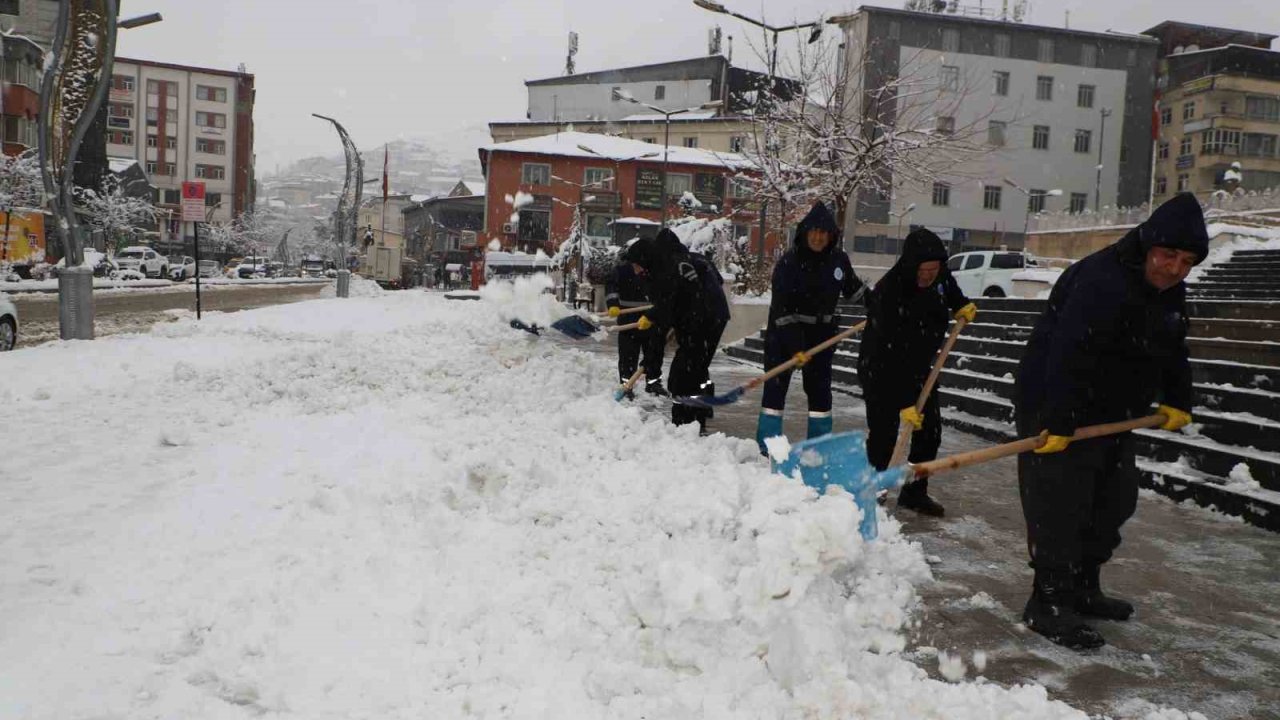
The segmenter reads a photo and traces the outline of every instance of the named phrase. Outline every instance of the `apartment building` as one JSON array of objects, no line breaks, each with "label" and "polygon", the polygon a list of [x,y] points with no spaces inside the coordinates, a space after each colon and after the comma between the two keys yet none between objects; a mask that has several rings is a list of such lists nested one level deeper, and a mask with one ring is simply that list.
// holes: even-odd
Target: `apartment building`
[{"label": "apartment building", "polygon": [[934,177],[918,182],[884,167],[886,193],[866,192],[852,199],[845,230],[859,252],[897,253],[901,239],[915,226],[927,226],[952,242],[952,248],[1022,246],[1028,215],[1044,210],[1081,212],[1099,206],[1136,205],[1146,201],[1152,157],[1151,121],[1158,42],[1146,36],[1061,29],[955,14],[863,7],[856,13],[831,19],[844,30],[850,94],[865,99],[890,82],[914,83],[890,102],[871,108],[869,101],[854,112],[892,127],[900,116],[933,120],[928,129],[942,134],[961,128],[977,129],[970,141],[985,146],[982,152]]},{"label": "apartment building", "polygon": [[225,222],[252,210],[255,196],[253,111],[255,98],[254,75],[241,71],[228,71],[117,57],[114,65],[107,110],[107,149],[109,157],[137,159],[157,190],[157,204],[162,216],[158,245],[168,251],[190,246],[194,224],[180,221],[180,191],[183,181],[204,181],[210,222]]},{"label": "apartment building", "polygon": [[0,102],[0,139],[3,143],[3,152],[7,155],[18,155],[39,145],[40,84],[43,73],[43,50],[32,40],[20,35],[0,35],[0,47],[2,60],[3,96]]}]

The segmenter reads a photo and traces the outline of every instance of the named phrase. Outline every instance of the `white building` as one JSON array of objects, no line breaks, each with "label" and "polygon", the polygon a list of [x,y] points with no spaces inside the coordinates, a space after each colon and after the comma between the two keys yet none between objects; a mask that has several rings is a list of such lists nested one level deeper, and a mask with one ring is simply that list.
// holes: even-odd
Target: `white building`
[{"label": "white building", "polygon": [[158,191],[157,204],[162,213],[159,243],[162,247],[188,244],[193,234],[192,223],[180,223],[180,192],[183,181],[204,181],[209,221],[222,223],[252,210],[254,198],[253,110],[255,95],[253,74],[120,58],[114,63],[107,115],[108,132],[107,151],[110,157],[137,159]]}]

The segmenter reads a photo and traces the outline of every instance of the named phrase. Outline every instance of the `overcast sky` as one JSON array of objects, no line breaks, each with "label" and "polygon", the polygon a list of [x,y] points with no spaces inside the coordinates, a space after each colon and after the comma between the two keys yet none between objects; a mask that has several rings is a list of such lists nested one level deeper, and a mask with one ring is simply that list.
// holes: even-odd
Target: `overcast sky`
[{"label": "overcast sky", "polygon": [[[256,79],[256,150],[260,174],[299,158],[338,152],[336,135],[309,113],[330,114],[344,123],[361,149],[371,149],[389,139],[430,137],[499,120],[523,119],[526,101],[523,81],[563,74],[567,32],[579,32],[578,72],[705,55],[707,29],[718,23],[735,38],[734,65],[757,66],[747,39],[759,45],[759,35],[737,20],[703,11],[688,0],[379,0],[365,3],[331,0],[125,0],[123,15],[160,11],[164,23],[119,33],[120,56],[232,70],[243,62]],[[1137,32],[1169,19],[1280,34],[1280,3],[1275,0],[1169,0],[1147,3],[1107,0],[1037,0],[1032,3],[1028,23],[1062,27],[1068,10],[1072,29]],[[780,24],[847,12],[864,3],[841,0],[721,0],[733,10]],[[866,3],[901,8],[901,1]],[[984,0],[990,8],[1001,0]]]}]

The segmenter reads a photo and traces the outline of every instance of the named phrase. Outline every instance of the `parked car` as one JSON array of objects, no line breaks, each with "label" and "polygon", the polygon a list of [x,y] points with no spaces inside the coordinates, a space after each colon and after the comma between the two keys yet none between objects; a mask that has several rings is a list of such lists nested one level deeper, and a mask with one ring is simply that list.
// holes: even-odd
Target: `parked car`
[{"label": "parked car", "polygon": [[0,293],[0,352],[13,350],[16,345],[18,334],[18,315],[16,307],[6,295]]},{"label": "parked car", "polygon": [[267,277],[268,263],[267,258],[263,257],[251,257],[244,258],[236,268],[235,272],[237,277],[244,279],[256,277]]},{"label": "parked car", "polygon": [[313,255],[304,257],[301,262],[301,274],[307,277],[318,278],[324,276],[326,267],[325,259]]},{"label": "parked car", "polygon": [[194,277],[196,264],[194,258],[187,256],[171,256],[168,258],[170,265],[169,278],[175,281],[182,281]]},{"label": "parked car", "polygon": [[213,260],[201,260],[199,264],[199,276],[202,278],[215,278],[219,277],[223,274],[217,262]]},{"label": "parked car", "polygon": [[280,277],[284,276],[285,267],[283,262],[275,261],[267,263],[267,277]]},{"label": "parked car", "polygon": [[951,256],[947,264],[961,290],[969,297],[1014,297],[1013,276],[1024,269],[1038,266],[1034,259],[1020,252],[1000,251],[974,251],[961,253]]},{"label": "parked car", "polygon": [[134,246],[123,249],[115,255],[114,260],[120,271],[135,270],[148,277],[153,276],[160,278],[168,278],[169,260],[151,248],[143,246]]}]

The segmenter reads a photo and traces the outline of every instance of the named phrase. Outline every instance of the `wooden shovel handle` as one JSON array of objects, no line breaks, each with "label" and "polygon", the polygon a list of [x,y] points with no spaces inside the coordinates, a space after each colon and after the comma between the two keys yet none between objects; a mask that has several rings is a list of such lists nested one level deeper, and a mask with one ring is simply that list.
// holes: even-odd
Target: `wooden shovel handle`
[{"label": "wooden shovel handle", "polygon": [[655,307],[651,304],[642,306],[621,309],[618,314],[619,316],[624,315],[647,311]]},{"label": "wooden shovel handle", "polygon": [[[1040,435],[914,465],[913,470],[917,477],[932,475],[973,465],[1037,449],[1046,442],[1048,436]],[[1072,437],[1072,442],[1127,432],[1133,430],[1160,426],[1168,420],[1164,414],[1155,414],[1140,418],[1079,428]]]},{"label": "wooden shovel handle", "polygon": [[[809,349],[804,351],[806,355],[813,356],[823,351],[861,331],[867,325],[865,320],[845,330]],[[756,387],[781,374],[794,368],[798,361],[793,357],[748,382],[742,386],[745,391]]]},{"label": "wooden shovel handle", "polygon": [[[923,412],[927,400],[936,383],[941,371],[950,352],[957,341],[959,333],[967,323],[966,319],[961,318],[956,320],[948,337],[937,357],[915,404],[916,412]],[[890,462],[890,466],[896,466],[905,461],[914,427],[909,423],[901,422],[894,450]]]},{"label": "wooden shovel handle", "polygon": [[629,324],[610,327],[605,326],[604,329],[608,332],[622,332],[637,329],[639,326],[639,322]]},{"label": "wooden shovel handle", "polygon": [[621,386],[620,390],[624,393],[632,390],[639,380],[644,374],[644,368],[642,367],[637,369],[629,379]]}]

